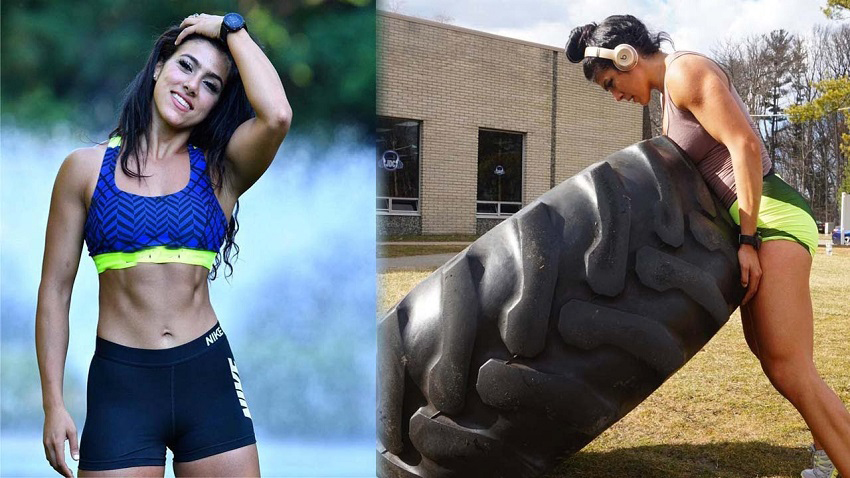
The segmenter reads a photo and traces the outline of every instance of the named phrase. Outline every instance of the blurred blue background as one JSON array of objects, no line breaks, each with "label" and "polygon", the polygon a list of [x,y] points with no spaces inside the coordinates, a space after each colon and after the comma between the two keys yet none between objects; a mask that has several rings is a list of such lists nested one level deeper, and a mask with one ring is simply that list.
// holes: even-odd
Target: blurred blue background
[{"label": "blurred blue background", "polygon": [[[293,100],[294,125],[270,169],[240,200],[239,255],[229,282],[221,274],[210,286],[212,303],[235,353],[256,429],[263,476],[375,477],[375,240],[373,140],[369,136],[374,116],[374,61],[354,61],[329,73],[322,73],[322,53],[304,53],[304,48],[340,52],[344,46],[328,43],[346,41],[345,50],[375,47],[373,2],[293,2],[301,10],[275,11],[274,2],[212,2],[224,11],[241,11],[272,23],[251,33],[288,31],[289,39],[305,35],[301,30],[322,26],[322,13],[337,24],[348,15],[361,19],[347,24],[367,46],[357,46],[339,35],[322,37],[323,46],[301,40],[301,60],[315,74],[305,83],[304,70],[276,62],[290,98],[300,94],[323,95],[317,84],[335,84],[324,89],[329,110],[324,117],[297,109],[310,107],[307,99]],[[7,78],[24,73],[11,68],[18,63],[7,59],[7,22],[16,14],[42,14],[53,2],[3,2],[3,112],[0,136],[0,347],[0,476],[58,476],[45,461],[42,440],[43,413],[34,341],[34,322],[50,194],[60,164],[71,150],[105,140],[116,116],[121,90],[130,79],[96,91],[99,99],[107,95],[111,119],[81,121],[89,107],[84,100],[64,97],[40,75],[51,69],[47,60],[29,80],[44,92],[44,117],[39,117],[37,107],[8,92]],[[97,272],[84,245],[70,307],[70,341],[65,372],[64,399],[80,433],[85,420],[85,378],[94,349],[97,313]],[[160,27],[147,25],[144,50],[128,71],[133,75],[141,66]],[[162,2],[134,2],[153,10],[160,3],[171,9],[185,6],[186,16],[198,9],[190,2]],[[349,97],[367,96],[367,101],[332,101],[341,90]],[[363,77],[365,68],[372,82],[351,83],[352,77]],[[68,115],[55,117],[50,101]],[[271,59],[286,56],[267,47]],[[292,74],[301,75],[302,88],[293,83]],[[372,21],[362,21],[367,8]],[[90,48],[79,56],[98,54]],[[170,453],[166,476],[171,476]],[[75,82],[65,74],[64,83]]]}]

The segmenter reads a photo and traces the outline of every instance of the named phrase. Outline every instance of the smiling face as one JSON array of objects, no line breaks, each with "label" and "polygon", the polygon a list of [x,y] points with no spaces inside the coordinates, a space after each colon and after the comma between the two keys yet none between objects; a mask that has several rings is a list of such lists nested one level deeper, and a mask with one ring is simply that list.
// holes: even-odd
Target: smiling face
[{"label": "smiling face", "polygon": [[651,89],[648,81],[644,77],[642,68],[639,66],[628,72],[622,72],[614,68],[605,69],[596,76],[595,82],[608,92],[610,92],[617,101],[625,100],[628,101],[633,101],[642,105],[647,105],[651,97]]},{"label": "smiling face", "polygon": [[216,104],[224,87],[230,65],[227,57],[207,41],[194,39],[181,43],[173,55],[164,62],[158,64],[155,70],[156,80],[153,96],[155,110],[164,121],[174,128],[180,129],[193,127],[203,121]]}]

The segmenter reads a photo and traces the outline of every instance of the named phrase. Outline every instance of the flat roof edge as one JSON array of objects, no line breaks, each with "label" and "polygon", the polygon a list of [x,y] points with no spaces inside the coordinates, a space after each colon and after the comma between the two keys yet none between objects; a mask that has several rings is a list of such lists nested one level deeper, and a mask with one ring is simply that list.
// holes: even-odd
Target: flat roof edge
[{"label": "flat roof edge", "polygon": [[481,36],[504,41],[545,49],[558,52],[563,52],[564,48],[503,36],[468,28],[426,19],[376,9],[376,15],[393,18],[445,29]]}]

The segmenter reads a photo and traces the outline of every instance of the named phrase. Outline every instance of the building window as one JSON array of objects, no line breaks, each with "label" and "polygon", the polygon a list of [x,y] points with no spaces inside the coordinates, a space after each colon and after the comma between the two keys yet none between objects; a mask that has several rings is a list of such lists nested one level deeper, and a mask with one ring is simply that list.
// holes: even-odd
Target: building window
[{"label": "building window", "polygon": [[384,117],[378,117],[376,136],[377,168],[377,198],[376,211],[381,214],[419,215],[419,164],[420,122],[415,120]]},{"label": "building window", "polygon": [[507,217],[518,211],[522,205],[522,172],[524,135],[520,133],[515,133],[487,130],[479,130],[478,153],[478,177],[477,216],[482,218],[493,217]]}]

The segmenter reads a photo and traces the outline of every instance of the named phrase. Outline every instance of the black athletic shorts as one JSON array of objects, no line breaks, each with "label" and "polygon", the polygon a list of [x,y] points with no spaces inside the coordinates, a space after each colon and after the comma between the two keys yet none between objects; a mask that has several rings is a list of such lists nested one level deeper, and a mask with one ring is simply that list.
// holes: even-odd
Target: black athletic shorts
[{"label": "black athletic shorts", "polygon": [[87,395],[87,414],[81,439],[79,470],[108,470],[140,466],[164,466],[166,446],[173,451],[175,463],[191,461],[256,443],[251,416],[244,395],[241,382],[228,341],[220,325],[216,324],[209,332],[194,340],[171,349],[141,349],[128,347],[97,338],[96,350],[89,369]]}]

